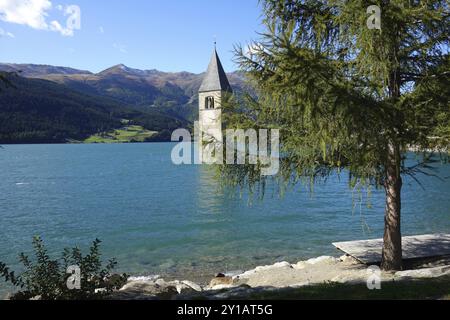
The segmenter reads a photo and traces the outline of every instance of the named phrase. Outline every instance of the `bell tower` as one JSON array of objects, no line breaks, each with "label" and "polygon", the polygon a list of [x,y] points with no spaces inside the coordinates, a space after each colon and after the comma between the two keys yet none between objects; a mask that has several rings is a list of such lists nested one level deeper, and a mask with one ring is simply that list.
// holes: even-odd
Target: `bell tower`
[{"label": "bell tower", "polygon": [[199,157],[200,163],[212,164],[222,158],[223,154],[218,157],[214,150],[223,150],[222,119],[222,100],[225,94],[233,93],[225,72],[218,56],[216,49],[214,48],[213,54],[199,91],[199,130],[201,134],[199,144]]}]

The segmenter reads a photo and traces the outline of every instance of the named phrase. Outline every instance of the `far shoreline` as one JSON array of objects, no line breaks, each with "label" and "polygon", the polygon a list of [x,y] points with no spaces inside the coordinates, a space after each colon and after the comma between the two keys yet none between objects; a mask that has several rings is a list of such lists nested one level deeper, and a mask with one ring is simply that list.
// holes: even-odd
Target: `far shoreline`
[{"label": "far shoreline", "polygon": [[24,143],[0,143],[0,148],[3,146],[24,146],[28,145],[32,146],[37,145],[119,145],[140,144],[154,144],[171,143],[175,144],[180,142],[168,141],[152,141],[148,142],[121,142],[101,143],[95,142],[91,143],[77,142],[44,142],[32,143],[28,142]]}]

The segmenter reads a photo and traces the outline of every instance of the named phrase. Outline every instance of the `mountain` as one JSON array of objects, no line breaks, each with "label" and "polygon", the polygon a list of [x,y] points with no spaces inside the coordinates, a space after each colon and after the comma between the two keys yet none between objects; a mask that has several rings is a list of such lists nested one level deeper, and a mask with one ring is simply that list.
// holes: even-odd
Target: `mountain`
[{"label": "mountain", "polygon": [[65,67],[60,67],[48,65],[24,64],[0,64],[0,71],[20,73],[23,77],[37,77],[50,74],[72,75],[75,74],[92,74],[88,71],[81,70]]},{"label": "mountain", "polygon": [[0,84],[0,143],[63,143],[69,140],[83,140],[92,135],[123,127],[125,120],[127,124],[141,126],[145,129],[159,133],[151,139],[158,141],[170,138],[167,133],[177,128],[188,126],[186,121],[163,114],[155,109],[139,110],[111,98],[90,94],[72,89],[64,85],[48,80],[33,78],[48,70],[66,75],[81,75],[78,70],[44,66],[40,67],[32,66],[26,66],[20,74],[33,74],[32,79],[12,74],[4,74],[10,85]]},{"label": "mountain", "polygon": [[[135,107],[141,110],[154,110],[182,120],[187,120],[191,122],[198,117],[198,102],[197,93],[203,79],[204,74],[197,74],[186,72],[169,73],[156,70],[141,70],[128,67],[122,64],[117,65],[95,74],[88,71],[78,70],[70,68],[21,64],[0,64],[0,71],[21,71],[20,75],[30,78],[44,79],[64,85],[74,90],[87,94],[111,98],[121,103]],[[246,88],[243,74],[239,72],[235,72],[227,74],[234,92],[239,92]]]}]

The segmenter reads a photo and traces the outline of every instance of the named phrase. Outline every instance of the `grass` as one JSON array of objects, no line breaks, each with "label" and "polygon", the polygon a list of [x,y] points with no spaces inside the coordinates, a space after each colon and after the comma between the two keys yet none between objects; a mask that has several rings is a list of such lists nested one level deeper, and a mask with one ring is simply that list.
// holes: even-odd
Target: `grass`
[{"label": "grass", "polygon": [[83,141],[85,143],[121,143],[140,142],[144,142],[147,138],[151,137],[158,132],[154,131],[150,131],[145,129],[141,126],[133,125],[125,126],[119,129],[108,132],[97,134],[90,137]]},{"label": "grass", "polygon": [[405,281],[389,282],[382,283],[382,290],[368,290],[366,284],[342,284],[332,283],[292,289],[270,290],[266,290],[253,293],[244,297],[238,297],[243,299],[258,300],[266,300],[270,299],[279,300],[314,300],[318,299],[327,300],[413,300],[450,299],[450,275],[442,278]]}]

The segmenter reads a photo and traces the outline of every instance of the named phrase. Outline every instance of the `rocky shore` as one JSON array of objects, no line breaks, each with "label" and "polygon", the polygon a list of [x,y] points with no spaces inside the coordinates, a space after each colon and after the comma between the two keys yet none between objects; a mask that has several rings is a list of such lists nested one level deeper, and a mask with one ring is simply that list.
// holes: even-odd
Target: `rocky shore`
[{"label": "rocky shore", "polygon": [[[367,283],[369,276],[373,275],[373,271],[368,270],[368,266],[360,263],[350,256],[343,256],[339,258],[328,256],[323,256],[316,258],[298,262],[293,264],[288,262],[279,262],[272,265],[259,266],[254,269],[243,272],[228,272],[220,273],[206,285],[202,285],[186,280],[167,281],[158,277],[132,277],[124,287],[114,295],[113,299],[135,300],[172,299],[188,299],[192,298],[217,299],[242,298],[251,293],[267,290],[282,290],[288,288],[295,288],[326,283],[345,283],[350,284]],[[450,275],[450,256],[438,260],[416,263],[413,269],[396,272],[380,272],[379,275],[382,283],[415,279],[436,278]]]}]

